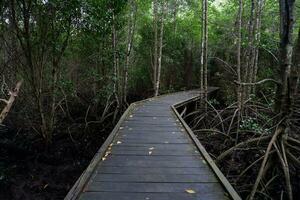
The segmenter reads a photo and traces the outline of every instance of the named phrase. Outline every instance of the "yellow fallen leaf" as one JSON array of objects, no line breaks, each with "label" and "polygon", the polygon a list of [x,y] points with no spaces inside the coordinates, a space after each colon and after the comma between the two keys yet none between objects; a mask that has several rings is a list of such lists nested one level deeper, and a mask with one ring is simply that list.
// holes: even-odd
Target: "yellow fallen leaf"
[{"label": "yellow fallen leaf", "polygon": [[106,157],[102,157],[102,161],[106,160]]},{"label": "yellow fallen leaf", "polygon": [[185,191],[190,194],[195,194],[196,192],[194,190],[190,189],[186,189]]}]

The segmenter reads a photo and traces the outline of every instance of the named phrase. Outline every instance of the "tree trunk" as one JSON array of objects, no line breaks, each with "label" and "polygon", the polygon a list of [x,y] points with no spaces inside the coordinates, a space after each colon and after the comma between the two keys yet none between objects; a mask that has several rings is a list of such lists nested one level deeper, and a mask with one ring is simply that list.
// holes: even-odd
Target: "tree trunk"
[{"label": "tree trunk", "polygon": [[115,23],[115,15],[113,10],[112,19],[112,40],[113,58],[113,94],[116,102],[116,106],[114,114],[113,123],[115,122],[117,115],[119,111],[120,104],[118,92],[119,88],[118,87],[119,80],[118,82],[118,63],[117,46],[117,39]]},{"label": "tree trunk", "polygon": [[154,16],[154,48],[153,65],[153,82],[154,96],[156,93],[156,89],[157,77],[158,59],[158,1],[156,0],[154,0],[153,10]]},{"label": "tree trunk", "polygon": [[159,47],[158,62],[157,73],[157,77],[155,87],[155,95],[153,96],[158,96],[159,92],[160,84],[161,71],[162,59],[163,41],[164,27],[164,17],[166,9],[166,4],[164,1],[161,6],[162,14],[161,12],[160,25],[160,34]]},{"label": "tree trunk", "polygon": [[123,93],[124,103],[127,104],[127,97],[128,79],[128,71],[130,63],[130,59],[132,48],[134,35],[135,31],[136,19],[137,6],[135,0],[130,0],[129,3],[129,5],[131,9],[130,14],[128,17],[128,26],[127,41],[127,45],[126,60],[124,72],[124,82]]},{"label": "tree trunk", "polygon": [[281,83],[277,90],[277,97],[276,101],[275,106],[276,111],[282,115],[282,118],[285,118],[291,114],[292,102],[291,82],[292,80],[291,73],[292,65],[293,43],[293,32],[295,20],[294,15],[295,4],[295,0],[279,0],[280,8],[280,20],[281,24],[280,33],[280,66],[279,71]]},{"label": "tree trunk", "polygon": [[2,124],[4,120],[7,116],[12,107],[15,100],[18,95],[19,91],[23,81],[19,81],[16,85],[15,89],[14,90],[9,92],[10,97],[7,101],[2,99],[0,99],[0,103],[1,101],[6,103],[6,105],[3,109],[0,114],[0,124]]},{"label": "tree trunk", "polygon": [[[243,4],[243,0],[239,0],[238,16],[237,23],[238,26],[237,35],[238,33],[237,38],[237,80],[240,84],[241,82],[241,51],[242,33],[242,22]],[[242,109],[242,89],[243,89],[241,85],[239,84],[238,83],[237,90],[237,95],[238,107],[240,113]]]}]

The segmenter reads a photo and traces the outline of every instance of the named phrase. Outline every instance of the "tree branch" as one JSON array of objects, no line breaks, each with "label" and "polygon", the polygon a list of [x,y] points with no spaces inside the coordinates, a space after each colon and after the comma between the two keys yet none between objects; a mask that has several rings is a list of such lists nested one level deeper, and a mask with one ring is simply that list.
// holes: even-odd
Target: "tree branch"
[{"label": "tree branch", "polygon": [[8,101],[4,99],[0,99],[0,102],[5,102],[3,103],[8,104]]},{"label": "tree branch", "polygon": [[276,84],[276,85],[280,85],[281,83],[273,79],[263,79],[263,80],[253,83],[249,83],[234,81],[236,84],[244,86],[249,86],[258,85],[262,84],[266,82],[272,82]]}]

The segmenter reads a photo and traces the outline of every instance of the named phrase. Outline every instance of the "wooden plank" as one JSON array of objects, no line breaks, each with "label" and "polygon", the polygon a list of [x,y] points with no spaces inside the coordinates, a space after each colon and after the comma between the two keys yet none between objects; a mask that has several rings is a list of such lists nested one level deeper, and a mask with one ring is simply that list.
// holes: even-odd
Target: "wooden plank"
[{"label": "wooden plank", "polygon": [[224,193],[219,193],[213,192],[215,193],[194,194],[188,194],[187,192],[175,193],[138,193],[118,192],[85,192],[80,198],[80,200],[214,200],[227,199]]},{"label": "wooden plank", "polygon": [[102,182],[91,182],[88,186],[85,191],[88,192],[94,192],[98,191],[103,192],[136,192],[159,193],[171,192],[170,193],[176,192],[180,192],[184,193],[187,190],[192,190],[196,193],[202,194],[209,193],[213,193],[217,191],[217,190],[222,191],[220,184],[216,183],[132,183]]},{"label": "wooden plank", "polygon": [[[178,148],[170,146],[169,147],[157,146],[162,144],[141,144],[141,146],[140,146],[137,144],[133,145],[131,144],[125,145],[127,144],[122,144],[113,147],[113,150],[124,151],[148,151],[152,150],[165,151],[177,151],[175,150],[182,151],[195,151],[198,149],[193,146],[181,146],[187,144],[179,144],[177,145],[182,145]],[[174,145],[172,144],[167,144],[170,145]],[[148,146],[145,146],[146,145]]]},{"label": "wooden plank", "polygon": [[105,161],[100,164],[103,166],[116,166],[114,167],[120,166],[120,167],[124,166],[131,167],[150,167],[148,166],[157,167],[202,167],[204,164],[200,161],[191,161],[179,162],[161,161],[143,160],[136,161],[134,160],[129,160],[121,162],[117,161],[119,160],[113,161],[115,160],[111,160],[109,161]]},{"label": "wooden plank", "polygon": [[206,166],[196,167],[183,167],[185,168],[175,167],[171,168],[155,167],[152,166],[150,167],[110,167],[101,166],[100,168],[99,166],[96,172],[98,173],[105,174],[109,173],[110,174],[114,173],[115,174],[136,174],[140,175],[149,174],[172,174],[172,175],[176,174],[180,175],[184,174],[195,175],[195,176],[203,174],[207,174],[211,173],[210,169]]},{"label": "wooden plank", "polygon": [[198,156],[192,156],[194,155],[186,156],[153,156],[149,155],[145,156],[138,156],[134,155],[130,156],[116,155],[111,155],[104,161],[110,161],[110,160],[122,162],[127,161],[159,161],[178,162],[198,162],[202,160],[202,158]]},{"label": "wooden plank", "polygon": [[187,139],[178,139],[168,138],[164,139],[154,138],[136,138],[138,139],[119,138],[119,141],[115,141],[114,144],[116,144],[120,142],[120,141],[124,143],[125,144],[187,144],[191,143],[191,141]]},{"label": "wooden plank", "polygon": [[112,155],[146,155],[159,156],[165,155],[174,156],[178,156],[195,155],[199,155],[199,152],[197,151],[190,151],[192,150],[187,151],[169,150],[150,150],[148,149],[143,151],[131,150],[133,151],[123,150],[119,150],[113,149],[111,152]]},{"label": "wooden plank", "polygon": [[[143,139],[147,140],[149,139],[153,139],[155,135],[148,134],[144,134],[140,133],[135,134],[128,132],[130,133],[125,134],[123,133],[118,135],[117,139]],[[163,140],[170,139],[188,139],[190,140],[187,136],[181,133],[175,134],[177,133],[171,134],[173,133],[168,133],[166,134],[162,134],[156,135]]]},{"label": "wooden plank", "polygon": [[142,176],[139,174],[97,174],[94,178],[93,176],[93,181],[100,182],[135,182],[140,183],[138,182],[145,183],[214,183],[219,182],[213,174],[189,175],[159,174],[145,174]]}]

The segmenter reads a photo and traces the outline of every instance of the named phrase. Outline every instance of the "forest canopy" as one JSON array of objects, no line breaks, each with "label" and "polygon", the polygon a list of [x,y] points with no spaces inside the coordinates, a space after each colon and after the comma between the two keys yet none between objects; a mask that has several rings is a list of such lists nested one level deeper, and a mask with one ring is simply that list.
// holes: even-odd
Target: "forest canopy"
[{"label": "forest canopy", "polygon": [[[300,24],[300,2],[292,0],[88,0],[0,0],[0,123],[0,188],[8,188],[7,191],[0,189],[0,199],[21,199],[22,195],[12,196],[11,191],[17,190],[19,194],[29,193],[28,200],[42,194],[51,197],[51,190],[45,192],[41,188],[45,186],[43,180],[37,184],[38,192],[34,193],[24,186],[34,181],[24,171],[31,171],[34,175],[40,168],[27,163],[34,161],[42,163],[50,157],[54,163],[59,159],[62,166],[71,166],[68,172],[74,176],[64,177],[66,183],[59,188],[55,198],[62,198],[108,135],[123,113],[132,102],[167,93],[200,88],[201,106],[183,115],[195,133],[207,132],[198,139],[208,142],[210,137],[218,136],[215,140],[221,149],[212,149],[213,144],[207,145],[222,170],[227,170],[229,180],[234,183],[241,196],[250,199],[299,199],[299,171],[300,163],[299,108]],[[252,153],[257,157],[248,159],[247,152],[239,148],[251,148],[257,142]],[[217,95],[210,97],[208,91],[210,86],[218,87]],[[45,177],[54,169],[50,166],[43,175],[38,173],[37,177]],[[240,162],[245,164],[240,167],[247,171],[240,171],[232,166],[238,166]],[[15,154],[21,154],[24,160],[20,160]],[[62,161],[62,155],[70,159]],[[15,174],[20,174],[20,178],[13,178]],[[70,149],[76,149],[77,156]],[[54,187],[55,181],[48,187]],[[279,179],[274,173],[280,174]],[[63,172],[57,171],[57,176]],[[277,166],[272,170],[271,165]],[[22,182],[24,187],[19,187]]]}]

